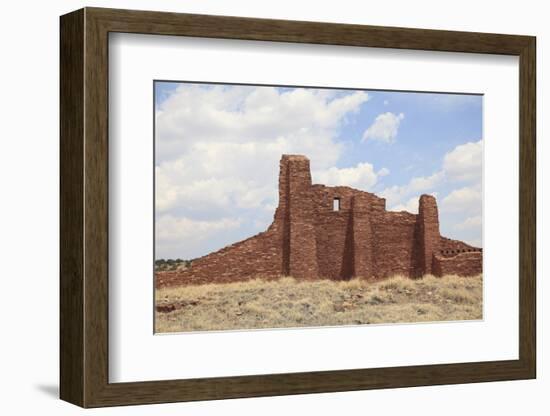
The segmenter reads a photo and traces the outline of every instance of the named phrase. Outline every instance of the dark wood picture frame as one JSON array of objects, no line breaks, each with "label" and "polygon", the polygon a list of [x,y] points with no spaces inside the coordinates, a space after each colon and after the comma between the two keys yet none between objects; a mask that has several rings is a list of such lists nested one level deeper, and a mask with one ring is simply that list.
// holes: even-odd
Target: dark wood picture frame
[{"label": "dark wood picture frame", "polygon": [[[61,115],[60,194],[60,395],[62,399],[83,407],[91,407],[342,391],[536,378],[536,165],[535,131],[536,125],[536,38],[528,36],[459,32],[247,18],[92,8],[86,8],[62,16],[60,20],[60,109]],[[114,32],[320,44],[508,55],[518,56],[520,69],[519,130],[520,180],[519,191],[519,360],[513,360],[280,374],[122,383],[109,383],[108,374],[108,105],[108,34]]]}]

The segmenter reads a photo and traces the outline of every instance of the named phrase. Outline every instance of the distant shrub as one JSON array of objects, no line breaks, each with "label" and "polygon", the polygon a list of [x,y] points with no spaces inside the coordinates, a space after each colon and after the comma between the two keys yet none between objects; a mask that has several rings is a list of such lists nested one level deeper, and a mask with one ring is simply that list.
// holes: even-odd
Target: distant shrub
[{"label": "distant shrub", "polygon": [[159,259],[155,260],[154,264],[155,272],[160,271],[172,271],[177,270],[180,266],[189,267],[191,264],[191,260],[184,260],[180,258],[175,259]]}]

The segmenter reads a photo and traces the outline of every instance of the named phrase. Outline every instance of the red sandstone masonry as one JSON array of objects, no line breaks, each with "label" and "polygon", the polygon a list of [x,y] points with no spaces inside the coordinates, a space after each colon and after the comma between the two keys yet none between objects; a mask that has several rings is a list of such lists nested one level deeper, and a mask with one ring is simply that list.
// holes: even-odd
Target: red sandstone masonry
[{"label": "red sandstone masonry", "polygon": [[433,274],[437,276],[449,275],[470,276],[478,275],[482,273],[482,251],[477,251],[475,252],[466,252],[458,254],[454,257],[445,257],[438,255],[434,255],[433,260]]},{"label": "red sandstone masonry", "polygon": [[432,274],[432,256],[439,251],[440,241],[438,210],[435,197],[427,195],[421,195],[419,202],[419,213],[417,219],[419,230],[417,243],[418,242],[420,249],[419,270],[424,274]]},{"label": "red sandstone masonry", "polygon": [[[299,279],[329,278],[335,280],[345,280],[355,277],[366,279],[378,279],[398,274],[415,278],[430,273],[440,276],[444,274],[455,274],[467,276],[480,274],[482,267],[482,251],[465,243],[440,236],[437,204],[434,196],[422,195],[419,202],[419,214],[386,211],[385,200],[373,194],[346,187],[329,187],[322,185],[312,185],[309,161],[306,157],[298,155],[283,155],[280,163],[279,184],[279,204],[270,227],[264,232],[193,261],[191,267],[180,271],[156,273],[156,287],[188,284],[221,283],[247,280],[260,277],[272,280],[288,274]],[[340,210],[333,210],[333,201],[339,199]]]}]

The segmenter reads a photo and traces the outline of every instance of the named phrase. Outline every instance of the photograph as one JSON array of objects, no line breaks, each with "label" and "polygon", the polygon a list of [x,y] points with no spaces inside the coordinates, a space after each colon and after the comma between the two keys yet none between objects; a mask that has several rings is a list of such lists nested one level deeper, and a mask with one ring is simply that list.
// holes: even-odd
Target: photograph
[{"label": "photograph", "polygon": [[155,281],[155,333],[185,332],[477,320],[483,319],[482,236],[483,95],[289,86],[249,85],[172,81],[154,81]]}]

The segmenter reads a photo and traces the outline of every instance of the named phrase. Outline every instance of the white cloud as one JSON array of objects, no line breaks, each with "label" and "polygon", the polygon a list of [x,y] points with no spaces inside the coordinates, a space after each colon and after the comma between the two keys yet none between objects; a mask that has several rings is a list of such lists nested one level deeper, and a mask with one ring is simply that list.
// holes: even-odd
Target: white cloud
[{"label": "white cloud", "polygon": [[378,172],[375,171],[373,165],[369,163],[358,163],[355,167],[345,168],[340,168],[332,167],[326,170],[322,171],[313,172],[313,182],[332,186],[348,186],[366,191],[371,190],[377,182],[379,177],[384,176],[389,174],[389,170],[385,168],[380,169]]},{"label": "white cloud", "polygon": [[479,228],[482,226],[482,218],[480,214],[476,216],[466,218],[463,222],[454,225],[455,229],[461,230],[465,230]]},{"label": "white cloud", "polygon": [[[177,258],[192,259],[218,249],[226,245],[223,238],[229,238],[232,243],[231,237],[242,226],[243,222],[240,218],[223,218],[215,220],[205,220],[193,219],[185,217],[178,217],[169,214],[156,217],[155,230],[156,237],[155,252],[156,258]],[[185,247],[181,244],[187,244],[192,247]]]},{"label": "white cloud", "polygon": [[416,214],[418,213],[418,208],[419,198],[420,197],[416,196],[411,198],[404,204],[398,204],[388,209],[391,211],[407,211],[411,213]]},{"label": "white cloud", "polygon": [[482,144],[482,140],[475,142],[470,142],[457,146],[443,157],[442,169],[429,176],[417,177],[412,178],[406,185],[394,186],[385,189],[379,194],[387,199],[387,204],[392,211],[406,210],[410,212],[417,212],[417,207],[413,210],[418,201],[414,202],[422,193],[433,193],[433,189],[450,185],[454,182],[467,182],[469,186],[453,190],[441,201],[443,208],[449,212],[458,212],[466,207],[468,212],[472,212],[476,209],[481,211]]},{"label": "white cloud", "polygon": [[[252,143],[262,146],[277,143],[281,146],[311,148],[313,143],[320,145],[333,144],[334,133],[348,115],[358,112],[362,103],[368,101],[369,97],[367,93],[360,91],[344,95],[337,95],[329,90],[297,89],[285,91],[270,87],[218,86],[210,87],[183,84],[162,103],[157,115],[157,155],[160,160],[174,159],[197,143]],[[327,162],[327,157],[323,158],[318,150],[318,155],[323,163]],[[328,160],[335,161],[334,156],[330,156]]]},{"label": "white cloud", "polygon": [[482,198],[481,189],[479,185],[469,186],[454,190],[444,198],[441,205],[444,210],[448,212],[458,212],[476,214],[480,214],[482,206]]},{"label": "white cloud", "polygon": [[[156,109],[156,199],[157,223],[168,214],[182,231],[210,224],[235,224],[220,221],[244,219],[224,241],[220,241],[216,233],[212,234],[216,239],[207,250],[236,241],[241,238],[245,227],[251,234],[262,230],[271,220],[277,201],[278,167],[281,153],[304,154],[310,158],[312,171],[324,172],[336,164],[343,151],[343,145],[337,138],[340,128],[369,98],[367,93],[360,91],[344,94],[329,90],[297,89],[284,90],[268,87],[205,86],[182,84]],[[182,233],[176,246],[169,249],[183,258],[194,255],[193,239],[186,239]],[[361,167],[354,177],[349,171],[348,176],[366,187],[373,180],[366,167]],[[169,233],[158,233],[157,246],[166,246]],[[384,171],[372,173],[379,176]]]},{"label": "white cloud", "polygon": [[[393,206],[388,209],[390,211],[397,211],[395,212],[403,211],[407,211],[414,214],[417,214],[419,209],[419,201],[421,194],[419,194],[409,199],[405,203],[401,203]],[[437,192],[427,193],[437,198]]]},{"label": "white cloud", "polygon": [[458,183],[460,187],[450,190],[440,204],[441,217],[448,223],[446,228],[451,237],[462,240],[475,246],[481,246],[482,224],[482,162],[483,142],[480,140],[476,142],[470,142],[460,145],[445,155],[443,162],[443,169],[449,187]]},{"label": "white cloud", "polygon": [[404,201],[408,199],[412,195],[419,195],[423,193],[428,193],[428,191],[432,190],[441,183],[444,178],[443,172],[437,172],[429,176],[421,177],[413,177],[406,185],[398,186],[397,185],[384,189],[379,195],[386,198],[387,206],[395,206],[405,204]]},{"label": "white cloud", "polygon": [[[273,163],[271,167],[272,172],[261,175],[265,167],[259,165],[262,160],[261,156],[257,161],[249,160],[242,154],[236,156],[235,164],[225,163],[232,159],[230,155],[225,158],[219,157],[220,163],[212,166],[200,166],[200,162],[210,160],[203,152],[192,152],[197,157],[182,157],[174,161],[168,161],[156,167],[156,208],[159,213],[169,212],[175,209],[180,209],[189,214],[199,212],[220,215],[226,215],[231,208],[257,208],[276,199],[277,193],[276,176],[278,172],[277,163]],[[227,164],[227,176],[220,170]],[[260,176],[254,178],[254,172],[260,172]],[[237,146],[236,152],[242,146]]]},{"label": "white cloud", "polygon": [[382,141],[383,142],[390,143],[394,141],[397,135],[400,124],[404,117],[403,112],[398,115],[390,112],[386,112],[377,116],[374,122],[363,134],[363,141],[369,140],[369,139]]},{"label": "white cloud", "polygon": [[214,233],[224,230],[234,229],[240,226],[242,221],[240,219],[228,218],[224,218],[217,220],[208,221],[202,220],[195,220],[187,218],[177,218],[170,215],[166,215],[158,217],[155,223],[155,231],[158,238],[165,241],[178,241],[182,239],[190,239],[195,242],[198,240],[204,240],[208,238]]},{"label": "white cloud", "polygon": [[443,168],[447,177],[453,181],[481,182],[482,168],[482,155],[483,147],[482,140],[475,142],[470,142],[458,146],[444,156],[443,164]]}]

